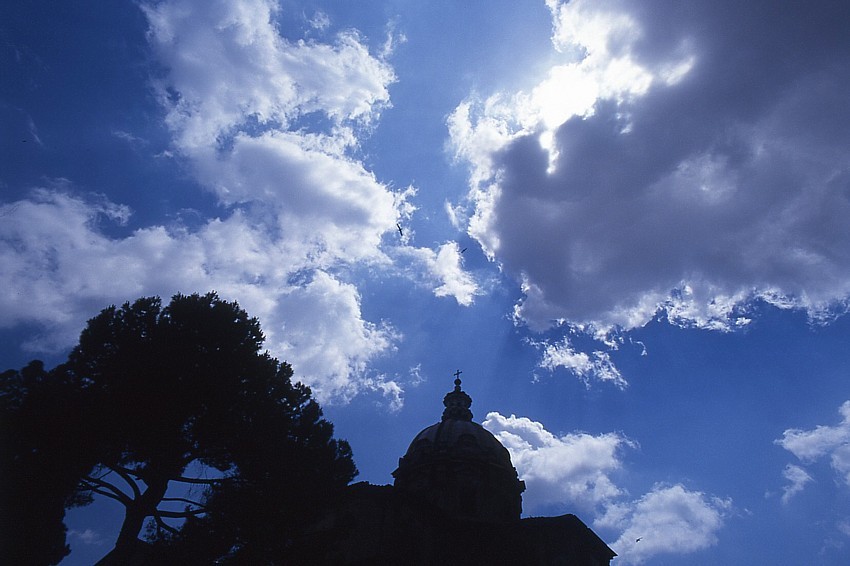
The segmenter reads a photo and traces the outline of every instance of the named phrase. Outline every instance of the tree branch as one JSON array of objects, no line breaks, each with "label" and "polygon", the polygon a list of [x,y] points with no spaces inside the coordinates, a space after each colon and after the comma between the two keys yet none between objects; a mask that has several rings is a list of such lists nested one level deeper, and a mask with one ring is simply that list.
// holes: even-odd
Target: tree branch
[{"label": "tree branch", "polygon": [[144,481],[144,473],[141,467],[128,468],[124,466],[115,466],[114,469],[119,469],[125,473],[132,476],[136,477],[136,478]]},{"label": "tree branch", "polygon": [[207,507],[200,503],[186,498],[176,497],[163,497],[160,501],[178,501],[193,505],[201,509],[206,509]]},{"label": "tree branch", "polygon": [[112,493],[93,486],[84,486],[86,491],[90,491],[97,494],[102,495],[106,497],[111,498],[121,503],[126,506],[128,502]]},{"label": "tree branch", "polygon": [[110,466],[110,469],[114,471],[129,485],[132,490],[134,494],[134,498],[138,499],[141,495],[141,492],[135,480],[130,476],[131,470],[120,466]]},{"label": "tree branch", "polygon": [[131,505],[134,500],[114,485],[102,479],[89,476],[84,476],[81,480],[81,484],[84,489],[90,490],[103,495],[107,495],[107,494],[91,486],[98,486],[110,491],[113,495],[111,497],[119,501],[123,504],[128,506]]},{"label": "tree branch", "polygon": [[175,535],[179,533],[178,529],[172,527],[164,522],[158,512],[154,514],[154,519],[156,523],[160,528],[165,530]]},{"label": "tree branch", "polygon": [[173,511],[161,510],[157,509],[154,513],[154,516],[158,516],[168,518],[187,518],[195,516],[205,514],[207,509],[188,510],[177,512],[179,511]]},{"label": "tree branch", "polygon": [[190,478],[184,477],[176,477],[169,480],[184,483],[196,484],[209,485],[216,485],[222,483],[225,478],[213,479]]}]

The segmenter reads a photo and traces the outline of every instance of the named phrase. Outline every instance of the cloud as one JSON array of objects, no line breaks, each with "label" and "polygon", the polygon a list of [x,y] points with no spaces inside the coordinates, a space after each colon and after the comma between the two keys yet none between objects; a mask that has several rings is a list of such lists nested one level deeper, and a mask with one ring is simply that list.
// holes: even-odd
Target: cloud
[{"label": "cloud", "polygon": [[328,29],[331,23],[329,17],[325,12],[317,11],[312,18],[308,20],[309,25],[315,29],[323,31]]},{"label": "cloud", "polygon": [[538,366],[552,372],[559,368],[564,368],[578,377],[589,387],[591,378],[604,382],[609,382],[621,389],[625,388],[628,384],[612,361],[608,352],[595,350],[590,354],[577,351],[570,342],[569,338],[565,336],[562,341],[553,343],[547,341],[537,342],[530,339],[529,343],[542,350],[543,354]]},{"label": "cloud", "polygon": [[599,434],[573,433],[557,436],[546,430],[543,424],[524,417],[503,416],[497,412],[490,412],[482,423],[510,452],[512,461],[527,489],[523,496],[524,509],[526,513],[555,506],[566,508],[578,506],[586,509],[595,516],[594,525],[599,528],[612,530],[620,534],[618,539],[610,545],[619,555],[618,561],[628,564],[638,564],[657,554],[685,554],[704,549],[717,543],[717,533],[722,527],[725,513],[731,509],[732,501],[689,490],[680,484],[671,485],[655,484],[648,493],[632,501],[626,491],[615,483],[613,475],[625,473],[621,454],[625,448],[636,448],[637,443],[618,433]]},{"label": "cloud", "polygon": [[[836,426],[819,425],[812,430],[788,429],[783,432],[783,437],[774,442],[786,449],[804,463],[812,463],[829,456],[831,466],[848,486],[850,486],[850,401],[846,401],[838,408],[843,420]],[[802,469],[794,465],[788,465],[783,475],[792,483],[784,488],[783,502],[802,489],[806,482],[805,478],[800,482],[798,472],[789,477],[788,468],[795,468],[806,474]]]},{"label": "cloud", "polygon": [[[169,73],[157,84],[176,150],[193,166],[197,179],[226,205],[240,205],[252,222],[269,232],[278,248],[286,251],[288,263],[280,263],[281,276],[310,279],[312,283],[282,295],[280,321],[286,326],[284,352],[291,351],[305,375],[312,376],[318,393],[328,391],[345,400],[368,381],[350,382],[351,375],[365,375],[368,360],[388,350],[399,336],[385,324],[362,321],[356,282],[340,283],[338,270],[361,263],[393,270],[382,246],[382,237],[413,212],[414,189],[391,190],[354,157],[359,144],[390,103],[388,87],[397,79],[383,52],[374,57],[357,32],[350,29],[337,34],[330,43],[283,38],[275,22],[278,4],[262,0],[206,3],[195,0],[178,0],[143,7],[150,23],[151,44]],[[400,253],[421,258],[414,266],[417,280],[428,282],[437,296],[453,296],[461,305],[470,305],[477,288],[470,276],[463,272],[450,245],[436,251],[411,247],[403,240]],[[319,13],[309,24],[328,32],[331,21]]]},{"label": "cloud", "polygon": [[104,543],[103,536],[90,528],[86,528],[83,532],[75,529],[68,529],[68,537],[75,538],[84,544],[100,546]]},{"label": "cloud", "polygon": [[223,156],[213,152],[195,161],[200,170],[199,178],[217,190],[226,203],[250,203],[255,208],[247,207],[250,214],[292,245],[296,246],[316,264],[326,266],[339,262],[351,263],[359,261],[382,262],[387,260],[380,249],[381,235],[394,227],[399,214],[396,195],[378,182],[360,163],[318,149],[305,147],[303,135],[290,132],[269,132],[258,136],[236,135],[232,149]]},{"label": "cloud", "polygon": [[619,456],[623,448],[635,446],[633,442],[615,432],[595,436],[584,433],[571,433],[559,437],[546,430],[542,424],[524,417],[506,417],[496,412],[490,412],[482,423],[510,452],[512,461],[520,476],[526,483],[527,490],[523,497],[526,512],[553,504],[576,504],[589,508],[609,502],[623,493],[610,476],[623,466]]},{"label": "cloud", "polygon": [[[65,178],[47,183],[17,202],[0,205],[0,288],[0,325],[7,328],[30,322],[42,329],[24,345],[32,351],[59,351],[73,345],[86,320],[105,306],[148,295],[217,291],[224,299],[236,300],[262,322],[271,353],[292,363],[299,378],[311,386],[322,401],[345,401],[362,391],[378,391],[395,410],[404,402],[402,385],[373,373],[370,363],[394,349],[401,336],[387,320],[365,320],[359,304],[363,276],[392,274],[406,267],[414,280],[428,284],[437,296],[452,296],[461,304],[470,304],[478,289],[473,279],[462,270],[456,248],[446,244],[435,251],[408,246],[406,242],[388,248],[383,237],[413,213],[414,187],[396,190],[379,181],[358,158],[358,146],[390,104],[388,87],[396,77],[383,52],[375,56],[354,29],[332,35],[331,22],[318,11],[311,21],[301,18],[307,36],[287,39],[278,23],[281,7],[273,0],[204,1],[173,0],[141,3],[157,73],[152,83],[164,112],[163,125],[171,135],[171,148],[161,155],[179,161],[196,181],[218,199],[218,209],[201,213],[191,229],[179,223],[153,224],[127,231],[130,209],[103,196],[92,196]],[[112,131],[124,141],[137,139],[133,131]],[[304,39],[318,29],[329,42]],[[403,257],[420,258],[401,267],[392,263]]]},{"label": "cloud", "polygon": [[35,340],[48,349],[73,341],[81,328],[81,323],[105,305],[100,304],[95,308],[92,302],[132,285],[134,265],[123,260],[120,250],[114,249],[110,261],[102,262],[101,250],[112,247],[112,242],[97,229],[101,223],[124,223],[129,213],[126,208],[96,197],[87,202],[56,190],[68,184],[60,179],[52,187],[33,191],[31,198],[3,205],[0,209],[0,278],[4,283],[0,292],[0,310],[3,314],[0,324],[8,328],[20,323],[34,321],[50,327],[49,331]]},{"label": "cloud", "polygon": [[807,309],[814,317],[842,305],[850,293],[850,226],[844,221],[850,212],[850,127],[841,94],[850,82],[850,40],[838,24],[848,16],[844,3],[828,3],[815,10],[803,5],[777,11],[765,2],[729,3],[697,2],[673,11],[664,2],[547,1],[553,17],[553,56],[560,59],[529,90],[465,100],[447,122],[456,157],[470,166],[467,231],[492,259],[523,284],[524,299],[517,306],[518,316],[535,331],[565,320],[604,332],[617,326],[628,329],[643,325],[664,309],[672,323],[730,331],[748,322],[746,305],[757,298],[781,306]]},{"label": "cloud", "polygon": [[[293,368],[299,376],[306,376],[320,398],[339,397],[346,400],[358,392],[362,384],[351,379],[365,374],[368,362],[375,356],[391,350],[399,336],[390,327],[372,324],[362,320],[359,296],[354,286],[340,282],[325,272],[316,271],[309,283],[288,289],[280,298],[271,315],[281,326],[269,335],[267,346],[293,362]],[[376,383],[372,378],[366,381],[371,389]],[[386,393],[391,390],[381,387]]]},{"label": "cloud", "polygon": [[805,485],[813,480],[811,476],[801,467],[793,464],[788,464],[783,472],[783,477],[791,483],[783,488],[783,494],[781,500],[783,504],[787,504],[792,497],[804,489]]},{"label": "cloud", "polygon": [[359,143],[358,131],[374,122],[389,103],[388,85],[396,79],[388,63],[372,56],[353,30],[338,35],[332,45],[302,40],[290,41],[280,35],[274,20],[278,7],[273,1],[206,2],[177,0],[142,6],[149,20],[151,44],[168,73],[156,82],[176,150],[193,166],[196,178],[225,204],[249,203],[255,205],[254,215],[282,238],[328,265],[335,261],[382,260],[378,247],[382,234],[394,228],[406,194],[390,191],[349,154]]},{"label": "cloud", "polygon": [[108,238],[100,228],[100,222],[124,220],[127,210],[102,199],[91,202],[64,193],[43,189],[28,199],[2,207],[6,215],[0,226],[0,279],[8,282],[0,296],[3,326],[10,327],[23,321],[36,322],[45,329],[27,345],[33,351],[63,348],[74,342],[85,320],[106,306],[151,294],[163,296],[214,289],[224,298],[235,301],[262,321],[271,353],[292,363],[300,379],[311,385],[322,400],[345,400],[364,388],[373,390],[374,378],[367,378],[367,362],[392,349],[401,336],[387,323],[374,324],[363,320],[357,287],[319,269],[307,269],[300,280],[291,269],[305,265],[305,259],[284,240],[276,239],[252,223],[252,219],[238,212],[225,219],[213,219],[194,232],[155,226],[136,230],[125,238]]},{"label": "cloud", "polygon": [[453,297],[461,306],[468,306],[472,304],[475,296],[481,294],[478,284],[470,274],[463,270],[461,253],[456,242],[449,242],[439,246],[436,251],[426,248],[403,247],[397,251],[400,256],[411,259],[414,270],[411,276],[424,283],[433,290],[434,295],[438,297]]},{"label": "cloud", "polygon": [[[197,0],[175,0],[142,6],[150,24],[150,40],[162,63],[168,70],[167,78],[159,85],[162,102],[168,111],[167,121],[176,135],[175,144],[188,155],[207,151],[227,140],[235,128],[250,126],[286,129],[299,119],[317,111],[328,119],[330,128],[356,123],[369,124],[389,102],[388,85],[396,79],[387,62],[372,57],[354,30],[337,34],[334,45],[304,40],[290,41],[281,35],[274,20],[280,6],[272,0],[252,0],[201,2]],[[340,136],[336,143],[355,142]]]},{"label": "cloud", "polygon": [[718,542],[717,533],[723,526],[724,515],[731,507],[731,501],[708,496],[701,492],[691,491],[679,484],[668,486],[659,484],[641,498],[631,503],[612,505],[605,514],[594,523],[597,527],[614,527],[622,530],[622,535],[610,545],[618,554],[618,564],[640,564],[655,556],[665,554],[687,554],[713,546]]},{"label": "cloud", "polygon": [[363,386],[367,389],[379,392],[383,395],[386,405],[390,412],[396,413],[402,409],[404,404],[404,389],[398,381],[394,380],[389,380],[382,376],[375,378],[368,378],[364,380]]}]

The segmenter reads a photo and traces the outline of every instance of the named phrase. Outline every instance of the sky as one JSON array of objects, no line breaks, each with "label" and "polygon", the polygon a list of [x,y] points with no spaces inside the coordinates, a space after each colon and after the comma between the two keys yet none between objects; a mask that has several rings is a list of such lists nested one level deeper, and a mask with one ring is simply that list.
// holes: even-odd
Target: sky
[{"label": "sky", "polygon": [[[527,489],[522,503],[526,517],[575,513],[618,553],[615,564],[846,564],[850,559],[850,108],[850,4],[841,1],[471,0],[464,2],[237,0],[135,0],[59,2],[37,0],[0,4],[0,369],[21,367],[34,358],[60,364],[90,318],[106,307],[143,296],[215,291],[260,319],[271,354],[292,364],[297,378],[310,385],[340,437],[350,441],[362,480],[385,485],[415,433],[438,420],[456,369],[473,401],[473,416],[505,444]],[[69,566],[90,564],[112,548],[122,510],[104,502],[69,513]]]}]

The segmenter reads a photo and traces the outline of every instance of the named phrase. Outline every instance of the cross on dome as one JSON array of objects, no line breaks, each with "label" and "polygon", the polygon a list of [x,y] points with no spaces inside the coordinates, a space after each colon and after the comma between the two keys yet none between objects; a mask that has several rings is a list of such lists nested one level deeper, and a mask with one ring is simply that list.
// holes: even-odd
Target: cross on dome
[{"label": "cross on dome", "polygon": [[455,376],[454,385],[454,390],[445,395],[443,402],[445,407],[441,420],[453,419],[467,421],[472,421],[473,415],[469,408],[472,402],[471,397],[461,390],[461,384],[460,375],[462,371],[458,369],[453,375]]}]

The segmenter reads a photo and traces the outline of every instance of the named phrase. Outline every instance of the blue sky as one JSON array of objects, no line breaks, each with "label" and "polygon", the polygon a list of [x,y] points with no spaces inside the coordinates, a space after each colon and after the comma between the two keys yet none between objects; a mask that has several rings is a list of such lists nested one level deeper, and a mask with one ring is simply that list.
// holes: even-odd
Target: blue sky
[{"label": "blue sky", "polygon": [[[340,436],[351,441],[362,480],[386,484],[411,438],[438,418],[455,369],[461,369],[476,419],[501,438],[528,487],[523,504],[528,516],[574,512],[614,548],[620,564],[845,564],[850,558],[850,328],[850,115],[845,94],[850,86],[850,8],[844,2],[476,1],[457,3],[168,0],[5,3],[0,9],[0,333],[3,367],[19,367],[32,358],[61,362],[88,318],[105,306],[149,295],[215,291],[261,319],[271,353],[292,363],[298,377],[312,386]],[[70,514],[70,565],[90,563],[108,550],[116,531],[116,510],[106,502]]]}]

